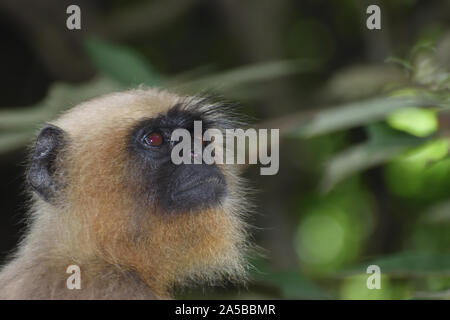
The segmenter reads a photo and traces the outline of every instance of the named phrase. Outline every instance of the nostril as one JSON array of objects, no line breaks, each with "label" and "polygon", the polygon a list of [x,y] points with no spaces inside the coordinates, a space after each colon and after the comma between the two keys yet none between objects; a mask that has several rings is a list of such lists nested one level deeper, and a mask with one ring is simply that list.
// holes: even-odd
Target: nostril
[{"label": "nostril", "polygon": [[191,151],[190,153],[191,159],[202,159],[202,152],[196,153],[195,151]]},{"label": "nostril", "polygon": [[190,155],[192,159],[199,158],[203,157],[202,156],[203,150],[203,146],[201,145],[196,145],[196,143],[194,142],[191,148]]}]

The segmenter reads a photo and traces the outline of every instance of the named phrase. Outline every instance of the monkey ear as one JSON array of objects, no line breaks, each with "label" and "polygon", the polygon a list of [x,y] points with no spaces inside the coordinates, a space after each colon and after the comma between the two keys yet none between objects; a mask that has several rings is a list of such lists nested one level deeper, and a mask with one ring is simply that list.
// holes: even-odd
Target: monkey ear
[{"label": "monkey ear", "polygon": [[65,142],[65,132],[61,129],[53,125],[49,125],[42,129],[37,138],[32,156],[31,162],[27,174],[27,182],[36,193],[43,199],[49,203],[55,196],[58,188],[58,184],[54,176],[56,168],[55,163],[61,150],[64,146]]}]

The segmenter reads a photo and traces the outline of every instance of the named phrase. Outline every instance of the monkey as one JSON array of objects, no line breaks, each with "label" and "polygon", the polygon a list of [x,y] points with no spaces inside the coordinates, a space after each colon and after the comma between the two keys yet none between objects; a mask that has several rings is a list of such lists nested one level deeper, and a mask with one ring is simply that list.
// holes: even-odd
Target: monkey
[{"label": "monkey", "polygon": [[[247,221],[249,203],[246,184],[241,175],[242,169],[237,165],[205,164],[173,164],[169,158],[174,144],[170,136],[174,129],[181,128],[192,130],[194,121],[201,120],[204,128],[231,128],[239,122],[229,105],[199,96],[183,96],[160,89],[138,87],[131,90],[107,94],[82,103],[62,113],[59,118],[46,124],[37,135],[26,172],[26,180],[30,190],[30,209],[27,218],[27,229],[17,249],[0,271],[0,299],[173,299],[174,288],[200,284],[214,284],[223,280],[240,282],[245,281],[249,265],[246,258],[250,250]],[[80,267],[81,288],[68,289],[66,268],[73,265]]]}]

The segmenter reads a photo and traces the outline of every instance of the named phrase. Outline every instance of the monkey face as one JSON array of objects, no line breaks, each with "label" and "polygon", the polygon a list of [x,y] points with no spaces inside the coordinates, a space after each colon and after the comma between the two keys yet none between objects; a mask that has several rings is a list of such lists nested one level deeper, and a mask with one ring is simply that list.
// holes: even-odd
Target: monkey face
[{"label": "monkey face", "polygon": [[224,113],[226,106],[197,98],[184,98],[162,91],[139,89],[98,98],[74,107],[42,131],[37,140],[35,151],[28,173],[28,182],[40,197],[38,208],[45,208],[50,221],[57,220],[62,226],[48,232],[60,232],[52,237],[71,250],[69,255],[80,261],[94,257],[128,270],[133,270],[156,290],[162,292],[170,285],[188,279],[211,281],[221,275],[230,280],[245,273],[244,256],[247,251],[245,224],[242,219],[248,206],[237,166],[213,164],[173,164],[170,153],[176,144],[171,139],[172,131],[181,128],[193,132],[194,121],[201,120],[203,129],[212,128],[222,130],[236,127],[236,123]]},{"label": "monkey face", "polygon": [[[130,142],[130,155],[138,165],[132,168],[139,171],[138,176],[145,178],[138,184],[147,186],[148,199],[156,203],[165,213],[187,213],[220,205],[227,194],[227,183],[224,175],[216,164],[174,164],[171,159],[171,152],[176,143],[170,139],[173,131],[180,128],[189,130],[193,138],[194,121],[203,121],[206,125],[205,130],[214,125],[214,122],[203,118],[201,113],[191,110],[182,110],[182,105],[175,105],[167,113],[154,118],[140,121],[132,131]],[[202,157],[192,151],[190,156],[193,161],[195,157]]]}]

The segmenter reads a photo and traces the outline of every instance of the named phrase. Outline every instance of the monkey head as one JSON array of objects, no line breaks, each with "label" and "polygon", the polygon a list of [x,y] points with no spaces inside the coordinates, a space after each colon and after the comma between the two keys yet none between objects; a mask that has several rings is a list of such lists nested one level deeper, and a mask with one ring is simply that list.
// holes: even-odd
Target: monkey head
[{"label": "monkey head", "polygon": [[204,164],[174,164],[171,160],[171,153],[174,143],[171,139],[172,130],[181,128],[192,131],[195,120],[201,120],[204,128],[231,129],[235,124],[226,111],[226,106],[210,102],[206,99],[181,97],[164,91],[139,89],[103,96],[76,106],[42,129],[36,142],[27,176],[28,183],[36,195],[32,228],[48,234],[48,251],[59,259],[68,259],[81,266],[107,265],[135,273],[147,283],[158,296],[165,297],[173,285],[200,280],[213,281],[220,278],[240,279],[246,268],[243,257],[247,250],[244,215],[248,206],[238,168],[234,165]]}]

